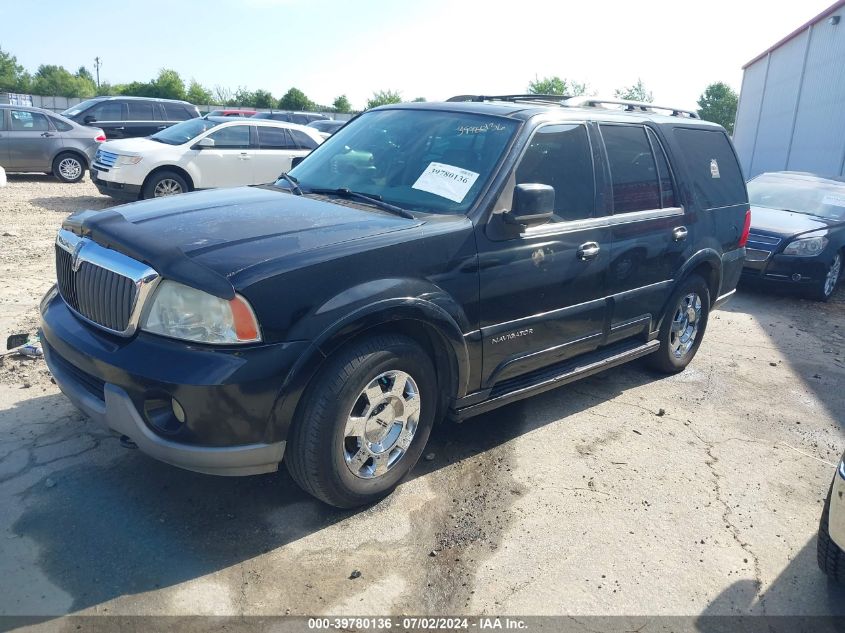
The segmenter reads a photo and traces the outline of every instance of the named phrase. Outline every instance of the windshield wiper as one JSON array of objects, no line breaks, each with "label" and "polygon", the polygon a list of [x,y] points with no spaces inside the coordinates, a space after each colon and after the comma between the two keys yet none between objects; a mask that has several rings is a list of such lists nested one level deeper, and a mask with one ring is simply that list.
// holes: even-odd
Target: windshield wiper
[{"label": "windshield wiper", "polygon": [[369,194],[353,191],[347,188],[325,189],[316,188],[318,189],[310,189],[308,193],[327,195],[336,195],[342,197],[360,201],[390,212],[401,217],[409,219],[415,219],[414,215],[405,209],[383,201],[382,197],[376,194]]},{"label": "windshield wiper", "polygon": [[298,184],[298,180],[294,177],[290,175],[286,172],[280,174],[279,178],[287,181],[291,186],[291,190],[293,194],[300,196],[304,194]]}]

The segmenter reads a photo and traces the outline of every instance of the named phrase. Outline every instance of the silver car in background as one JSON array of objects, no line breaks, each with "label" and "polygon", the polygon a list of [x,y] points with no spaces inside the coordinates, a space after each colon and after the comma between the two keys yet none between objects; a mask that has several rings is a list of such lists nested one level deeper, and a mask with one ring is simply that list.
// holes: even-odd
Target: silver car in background
[{"label": "silver car in background", "polygon": [[100,129],[80,125],[62,116],[40,108],[11,105],[0,105],[0,165],[8,172],[39,172],[50,173],[63,182],[73,183],[82,179],[96,152],[98,145],[106,140],[104,132]]}]

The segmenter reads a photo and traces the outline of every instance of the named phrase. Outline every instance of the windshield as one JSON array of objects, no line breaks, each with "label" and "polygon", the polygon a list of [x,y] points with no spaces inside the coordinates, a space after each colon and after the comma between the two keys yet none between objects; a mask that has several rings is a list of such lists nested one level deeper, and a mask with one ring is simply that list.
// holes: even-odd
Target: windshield
[{"label": "windshield", "polygon": [[[429,110],[375,110],[365,114],[342,128],[311,153],[306,160],[291,171],[303,191],[345,189],[378,197],[385,202],[405,209],[439,213],[464,213],[470,208],[489,179],[509,144],[518,126],[516,121],[499,117]],[[287,188],[288,184],[281,180],[276,185]]]},{"label": "windshield", "polygon": [[78,114],[93,105],[103,100],[99,99],[89,99],[67,109],[60,114],[63,116],[68,117],[72,117]]},{"label": "windshield", "polygon": [[186,143],[190,141],[200,134],[220,124],[206,119],[194,118],[171,126],[151,136],[151,139],[167,144],[178,145]]},{"label": "windshield", "polygon": [[822,179],[807,180],[800,178],[781,177],[774,175],[762,175],[750,181],[747,185],[750,203],[757,206],[787,210],[835,220],[845,220],[845,183]]}]

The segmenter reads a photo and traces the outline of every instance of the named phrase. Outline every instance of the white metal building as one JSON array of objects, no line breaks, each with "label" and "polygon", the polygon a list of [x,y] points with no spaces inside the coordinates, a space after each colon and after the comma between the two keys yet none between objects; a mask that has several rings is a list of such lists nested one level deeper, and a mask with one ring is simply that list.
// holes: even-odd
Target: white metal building
[{"label": "white metal building", "polygon": [[737,150],[746,178],[768,171],[790,170],[811,172],[826,176],[845,175],[845,0],[841,0],[778,42],[745,65],[733,140]]}]

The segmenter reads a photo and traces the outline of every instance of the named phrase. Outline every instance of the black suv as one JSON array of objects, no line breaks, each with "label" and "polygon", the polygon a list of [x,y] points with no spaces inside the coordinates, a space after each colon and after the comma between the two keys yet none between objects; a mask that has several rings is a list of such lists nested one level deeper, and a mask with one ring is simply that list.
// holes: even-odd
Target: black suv
[{"label": "black suv", "polygon": [[284,457],[291,475],[303,488],[331,505],[353,507],[386,496],[418,461],[437,418],[464,419],[642,356],[662,373],[683,371],[700,346],[711,310],[733,293],[743,265],[750,215],[745,184],[732,146],[723,128],[684,112],[640,103],[510,96],[455,102],[385,106],[358,116],[272,185],[202,192],[69,216],[59,234],[56,247],[58,283],[41,302],[44,353],[56,382],[73,402],[154,457],[196,471],[233,476],[274,471]]},{"label": "black suv", "polygon": [[314,121],[330,120],[328,116],[317,113],[281,111],[279,112],[260,112],[253,115],[252,118],[267,119],[294,123],[302,125],[306,125]]},{"label": "black suv", "polygon": [[196,107],[188,102],[166,99],[139,97],[109,97],[93,98],[82,102],[64,111],[62,115],[80,124],[94,126],[103,130],[108,139],[143,137],[151,135],[176,123],[201,116]]}]

